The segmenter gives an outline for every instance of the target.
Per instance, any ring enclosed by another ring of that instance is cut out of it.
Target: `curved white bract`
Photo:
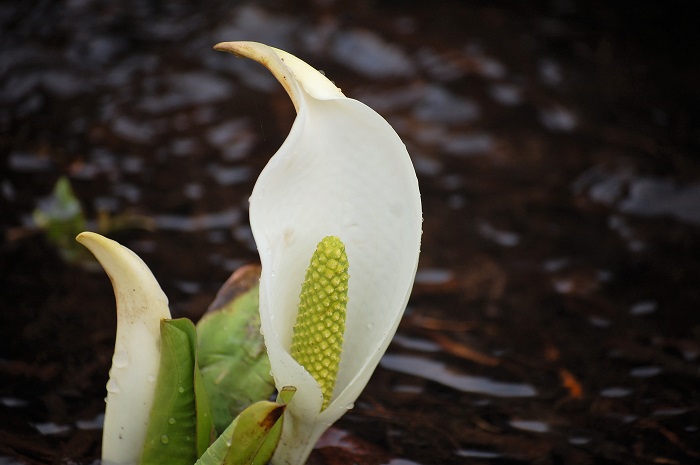
[[[216,49],[251,58],[265,65],[287,90],[298,113],[288,138],[262,171],[250,199],[250,222],[262,263],[260,294],[261,325],[277,387],[295,386],[298,392],[288,407],[281,441],[273,459],[273,464],[299,465],[303,463],[321,434],[350,408],[365,386],[394,335],[411,291],[419,255],[422,215],[417,177],[404,144],[386,121],[366,105],[345,97],[335,85],[319,72],[290,54],[261,44],[248,42],[228,42],[217,45]],[[345,338],[338,376],[331,404],[321,412],[322,393],[314,378],[290,356],[290,346],[301,286],[309,260],[318,242],[328,235],[338,236],[345,244],[349,265],[349,294]]]
[[[92,252],[108,274],[114,288],[117,310],[117,331],[114,355],[108,383],[102,447],[102,465],[133,465],[138,463],[141,455],[154,396],[155,382],[158,376],[160,356],[160,320],[170,318],[167,298],[147,266],[134,252],[112,240],[95,233],[83,232],[76,239]]]

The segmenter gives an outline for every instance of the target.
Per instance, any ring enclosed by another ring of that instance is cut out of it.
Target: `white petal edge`
[[[327,78],[296,57],[261,44],[246,42],[220,44],[215,48],[253,59],[267,66],[288,92],[298,113],[289,136],[261,173],[250,199],[250,222],[262,263],[260,294],[261,325],[278,389],[286,385],[296,386],[298,390],[288,409],[282,439],[273,459],[275,465],[297,465],[303,463],[323,431],[347,411],[364,388],[396,331],[410,294],[418,262],[422,216],[420,196],[415,172],[405,147],[391,126],[373,110],[358,101],[346,98]],[[316,244],[326,235],[336,235],[345,243],[349,262],[349,302],[344,346],[333,402],[319,414],[322,398],[317,382],[288,354],[304,273]]]
[[[117,311],[117,331],[112,366],[109,373],[102,447],[102,465],[133,465],[139,462],[145,439],[149,417],[154,398],[155,382],[158,376],[160,357],[160,321],[171,317],[167,298],[149,269],[142,259],[129,249],[112,240],[91,232],[82,232],[76,239],[93,253],[108,275],[112,283],[115,295]]]

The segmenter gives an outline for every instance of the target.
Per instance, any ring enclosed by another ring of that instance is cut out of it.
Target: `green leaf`
[[[271,458],[280,436],[285,405],[268,401],[260,401],[247,408],[228,426],[224,432],[198,460],[195,465],[261,465],[267,463]]]
[[[196,349],[196,338],[193,342],[193,350],[195,350],[194,359],[195,368],[194,373],[194,386],[196,407],[197,457],[200,457],[209,447],[216,437],[216,431],[211,410],[211,406],[209,398],[197,360]],[[196,330],[192,321],[186,320],[194,334],[196,337]]]
[[[259,266],[246,266],[236,271],[222,287],[208,311],[197,324],[198,340],[198,360],[205,386],[207,390],[217,431],[223,431],[240,412],[255,402],[269,398],[274,391],[274,383],[270,373],[270,365],[260,330],[260,322],[258,308],[258,286],[260,271]]]
[[[278,421],[277,421],[270,431],[267,437],[261,445],[257,456],[252,460],[251,465],[265,465],[270,461],[280,439],[284,421],[283,417]],[[287,406],[297,391],[296,387],[290,386],[286,386],[278,393],[277,402]]]
[[[81,203],[75,195],[67,177],[63,176],[58,179],[50,196],[42,200],[33,213],[33,220],[38,227],[43,230],[50,244],[54,246],[66,261],[72,262],[89,259],[89,254],[74,241],[75,236],[86,229],[86,221]]]
[[[162,320],[161,325],[161,354],[160,369],[156,385],[155,400],[151,411],[145,444],[140,463],[142,465],[166,464],[171,465],[191,465],[208,447],[213,428],[209,406],[196,361],[197,334],[193,323],[185,318],[175,320]]]

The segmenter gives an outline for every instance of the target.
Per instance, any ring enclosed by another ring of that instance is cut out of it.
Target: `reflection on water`
[[[632,180],[628,187],[629,195],[621,201],[618,206],[621,212],[649,216],[671,216],[680,220],[700,224],[700,184],[691,184],[683,186],[676,185],[673,181],[648,177]]]
[[[412,75],[414,71],[413,63],[403,50],[395,45],[387,43],[379,36],[369,31],[363,30],[349,30],[335,34],[330,45],[330,51],[334,59],[338,62],[358,73],[374,78],[403,77]]]
[[[0,465],[24,465],[22,462],[18,461],[11,457],[1,456],[0,457]]]
[[[51,422],[45,423],[39,423],[33,424],[34,428],[42,435],[51,435],[64,433],[70,430],[72,426],[66,425],[62,425]]]
[[[460,449],[455,452],[455,454],[460,457],[470,458],[493,459],[498,458],[502,456],[502,454],[495,452],[486,451],[471,449]]]
[[[417,271],[415,279],[416,284],[423,284],[434,285],[445,284],[451,281],[454,277],[453,273],[449,270],[445,269],[434,269],[422,268]]]
[[[18,172],[37,172],[48,171],[53,168],[53,164],[50,158],[33,153],[13,152],[9,157],[8,162],[9,168]]]
[[[543,422],[534,420],[518,420],[517,419],[509,421],[509,424],[513,427],[517,429],[538,433],[547,433],[550,429],[549,425]]]
[[[590,442],[590,438],[579,436],[573,436],[568,439],[569,443],[575,445],[585,445],[589,443]]]
[[[643,378],[647,378],[659,375],[662,371],[661,367],[652,365],[650,366],[644,366],[636,367],[630,370],[629,375],[632,377]]]
[[[537,392],[534,387],[523,383],[512,383],[497,381],[488,378],[470,375],[456,372],[445,364],[441,362],[421,357],[388,353],[381,359],[380,366],[398,372],[421,377],[461,391],[489,395],[499,397],[528,397],[535,396]]]
[[[574,189],[579,192],[586,191],[593,200],[616,207],[619,211],[623,213],[647,217],[666,216],[673,217],[681,221],[700,224],[700,184],[694,183],[680,185],[670,179],[659,178],[650,176],[638,176],[629,168],[611,172],[600,167],[594,167],[581,175],[574,185]]]
[[[88,420],[80,420],[76,421],[76,428],[84,430],[100,430],[103,428],[104,420],[104,415],[105,414],[101,413],[97,415],[92,419]]]
[[[227,229],[236,224],[241,220],[242,215],[239,209],[233,208],[221,212],[199,215],[194,217],[190,216],[164,215],[157,215],[153,217],[158,228],[164,230],[170,230],[186,232],[192,232],[213,229]]]
[[[553,107],[541,109],[539,113],[540,121],[544,127],[552,131],[557,131],[568,132],[574,130],[577,125],[577,117],[569,110],[561,106],[551,106]]]
[[[604,389],[599,392],[602,397],[615,398],[621,398],[629,396],[633,392],[630,388],[620,387],[614,386],[616,387],[609,387]]]
[[[25,400],[20,398],[12,397],[0,397],[0,404],[1,404],[7,407],[12,408],[24,407],[29,403]]]
[[[419,463],[411,460],[398,458],[394,458],[396,459],[392,459],[384,465],[422,465]]]
[[[481,220],[478,224],[478,230],[481,236],[498,244],[505,247],[515,247],[520,241],[520,237],[514,232],[498,230],[486,221]]]
[[[395,344],[407,349],[417,350],[423,352],[439,352],[441,348],[440,345],[432,341],[427,340],[419,338],[413,338],[400,334],[396,334],[392,341],[392,344]]]

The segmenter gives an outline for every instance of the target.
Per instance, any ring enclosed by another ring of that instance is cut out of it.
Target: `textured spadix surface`
[[[281,441],[273,459],[274,464],[303,464],[322,432],[348,410],[365,386],[395,332],[408,300],[416,270],[419,252],[422,214],[417,179],[405,146],[388,123],[365,104],[348,98],[328,79],[306,63],[283,51],[252,42],[228,42],[217,45],[216,49],[251,58],[266,66],[284,87],[293,101],[297,115],[289,136],[261,173],[250,198],[250,221],[262,264],[260,291],[261,324],[277,388],[296,386],[297,394],[288,407]],[[315,379],[290,356],[290,349],[299,296],[307,265],[318,242],[327,235],[338,236],[345,245],[350,266],[349,291],[345,337],[335,389],[330,404],[322,411],[323,395]]]
[[[296,322],[294,329],[291,348],[291,356],[313,376],[320,386],[324,397],[322,408],[326,408],[331,401],[338,371],[344,336],[347,302],[348,262],[343,243],[335,236],[326,236],[318,245],[312,257],[302,287]]]
[[[114,355],[108,381],[102,450],[102,463],[106,465],[130,465],[138,462],[143,448],[149,416],[153,402],[155,383],[159,370],[160,354],[160,320],[170,318],[167,298],[146,264],[132,251],[114,241],[95,233],[83,232],[76,239],[92,252],[108,274],[114,289],[117,311],[117,329]]]

